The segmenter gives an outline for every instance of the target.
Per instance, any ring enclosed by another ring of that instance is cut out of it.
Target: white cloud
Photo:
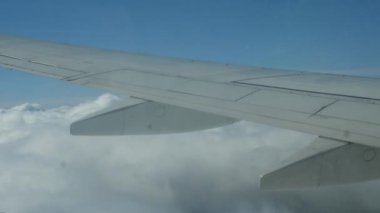
[[[323,208],[314,200],[318,199],[339,210],[323,195],[332,191],[311,192],[301,196],[298,192],[277,193],[259,192],[257,187],[259,175],[312,140],[314,136],[243,122],[221,128],[201,132],[167,135],[145,136],[92,137],[70,136],[68,132],[70,122],[89,113],[105,108],[119,99],[115,96],[103,95],[97,99],[73,107],[65,106],[51,109],[47,109],[35,104],[27,104],[7,109],[0,109],[0,198],[0,211],[16,213],[35,212],[191,212],[303,212],[308,204],[317,210]],[[350,195],[346,200],[354,199]]]

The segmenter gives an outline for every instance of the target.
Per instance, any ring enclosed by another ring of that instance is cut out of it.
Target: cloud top
[[[370,206],[371,202],[355,196],[364,190],[357,190],[353,193],[341,193],[345,190],[352,192],[354,189],[338,188],[299,192],[260,192],[257,187],[260,174],[267,172],[285,158],[309,143],[315,137],[295,132],[271,128],[246,122],[240,122],[230,126],[199,132],[168,135],[99,137],[70,136],[68,132],[70,122],[88,114],[112,105],[120,99],[115,96],[106,93],[95,100],[72,106],[65,106],[47,109],[37,104],[25,104],[7,109],[0,109],[0,198],[0,211],[21,213],[28,212],[170,212],[254,212],[262,213],[277,212],[320,212],[328,208],[336,210],[347,210],[345,202],[350,201],[350,209],[361,209],[365,206]],[[341,205],[336,205],[334,201],[340,201]],[[368,189],[367,184],[360,188]],[[372,204],[372,209],[377,207]]]

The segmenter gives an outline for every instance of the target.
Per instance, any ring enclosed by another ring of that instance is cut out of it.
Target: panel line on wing
[[[243,85],[247,85],[252,86],[262,87],[276,89],[292,91],[309,93],[314,94],[326,95],[330,95],[344,97],[358,99],[372,100],[376,101],[380,101],[380,99],[376,98],[363,97],[361,96],[349,95],[334,93],[323,92],[306,90],[302,89],[296,89],[283,87],[271,86],[260,84],[256,84],[243,82],[237,81],[232,81],[232,83]]]
[[[328,104],[323,106],[319,109],[310,115],[310,117],[317,115],[319,113],[328,107],[334,104],[340,100],[336,100],[332,101],[332,102]]]
[[[2,54],[0,54],[0,65],[14,69],[18,69],[26,71],[30,71],[34,73],[41,73],[52,76],[61,77],[60,79],[64,78],[67,76],[63,76],[62,73],[55,72],[53,71],[58,69],[64,71],[74,73],[78,73],[82,74],[86,73],[86,72],[79,70],[70,69],[65,67],[61,67],[54,65],[46,63],[40,62],[38,62],[32,59],[21,58]],[[36,67],[28,67],[26,66],[31,66],[29,65],[33,65]],[[46,71],[46,69],[54,69],[50,71]],[[65,75],[69,75],[71,74],[65,73]]]
[[[251,92],[236,99],[233,101],[237,102],[255,93],[260,91],[260,89],[257,89]]]
[[[242,79],[236,80],[231,82],[234,83],[244,81],[255,80],[269,78],[277,78],[281,77],[298,76],[306,74],[304,73],[306,72],[302,72],[298,71],[298,73],[285,74],[279,75],[273,75],[257,77],[253,77]]]
[[[85,78],[96,76],[96,75],[108,73],[116,71],[125,70],[123,69],[116,69],[112,70],[108,70],[94,73],[82,73],[77,75],[71,76],[66,77],[61,80],[63,80],[71,82],[84,79]]]

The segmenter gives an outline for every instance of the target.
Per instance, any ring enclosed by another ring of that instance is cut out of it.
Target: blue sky
[[[146,0],[115,1],[86,0],[78,1],[70,0],[62,1],[40,0],[29,1],[25,0],[3,0],[0,9],[0,34],[9,34],[90,46],[187,58],[225,62],[239,64],[316,71],[353,73],[359,75],[380,76],[380,2],[373,0],[329,0],[307,1],[296,0],[264,1],[243,0],[239,1],[164,0],[160,1]],[[103,92],[58,81],[22,73],[0,69],[0,108],[26,102],[35,102],[51,105],[77,103],[84,99],[96,96]]]
[[[379,213],[380,205],[377,201],[380,193],[379,181],[349,186],[340,186],[315,190],[293,191],[279,193],[258,191],[257,186],[259,176],[270,167],[313,140],[314,136],[243,122],[219,129],[185,134],[111,137],[73,137],[68,134],[69,124],[80,117],[108,106],[116,99],[113,95],[105,95],[95,98],[104,92],[30,74],[0,69],[0,181],[0,212],[166,212],[364,212],[367,207]],[[63,1],[45,0],[0,0],[0,34],[16,35],[75,44],[137,52],[248,65],[363,75],[380,76],[380,0],[279,0],[275,1],[201,0],[122,0],[67,0]],[[38,103],[46,107],[55,106],[59,108],[27,110],[32,105],[19,105],[26,102]],[[68,103],[73,107],[60,107]],[[1,108],[17,106],[7,110]]]

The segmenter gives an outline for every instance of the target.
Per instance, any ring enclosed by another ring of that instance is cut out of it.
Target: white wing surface
[[[0,66],[12,69],[30,72],[86,86],[124,93],[141,100],[160,103],[183,109],[189,109],[189,116],[184,115],[179,119],[184,120],[202,115],[193,116],[197,112],[212,114],[208,127],[217,126],[239,120],[246,120],[304,132],[346,143],[354,143],[374,147],[380,147],[380,79],[339,75],[314,73],[286,70],[258,68],[216,63],[128,53],[110,50],[82,47],[4,36],[0,36]],[[193,118],[191,124],[198,124]],[[198,129],[191,126],[189,130]],[[166,117],[162,119],[175,119]]]

